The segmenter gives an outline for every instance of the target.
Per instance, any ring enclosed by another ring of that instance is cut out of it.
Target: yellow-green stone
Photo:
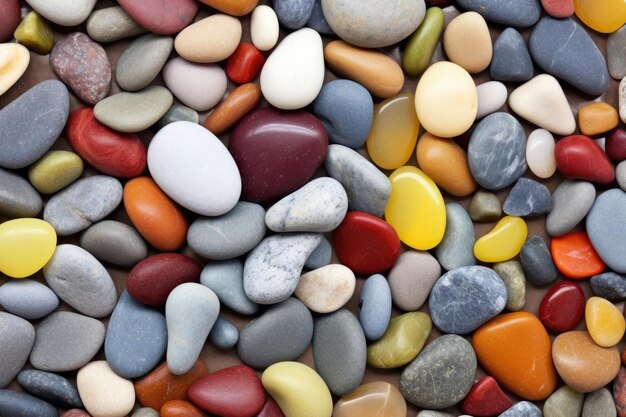
[[[67,186],[80,177],[83,171],[83,163],[81,158],[75,153],[68,151],[49,151],[38,161],[30,167],[28,174],[29,179],[32,185],[41,193],[53,193]]]
[[[441,8],[436,7],[432,7],[427,9],[424,19],[418,28],[409,39],[404,50],[402,58],[402,68],[409,76],[418,76],[428,68],[438,42],[444,27],[444,14]]]
[[[44,55],[48,54],[54,46],[54,34],[50,24],[36,12],[32,11],[25,16],[14,33],[15,40],[24,45],[29,49],[39,54]]]
[[[494,264],[493,268],[495,272],[499,274],[503,281],[507,290],[507,299],[506,308],[510,311],[518,311],[522,309],[525,303],[525,275],[520,263],[515,260],[511,260]]]

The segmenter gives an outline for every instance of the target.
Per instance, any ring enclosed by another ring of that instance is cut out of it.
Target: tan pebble
[[[413,311],[419,309],[427,299],[431,289],[436,281],[441,275],[441,267],[437,260],[427,251],[416,251],[410,250],[401,254],[396,263],[389,273],[388,279],[393,301],[400,309],[407,311]]]
[[[95,361],[86,365],[78,371],[76,382],[79,394],[86,409],[93,417],[122,417],[128,415],[134,406],[135,400],[135,394],[132,382],[117,375],[110,367],[106,361]]]
[[[339,264],[331,264],[306,273],[301,276],[295,291],[295,295],[310,309],[319,313],[327,313],[335,311],[345,305],[354,293],[355,287],[355,275],[350,269],[343,265]]]
[[[580,108],[578,114],[578,120],[580,131],[585,135],[595,135],[607,132],[617,126],[619,121],[619,116],[617,110],[609,104],[604,102],[595,102],[586,105]]]
[[[241,39],[242,31],[242,27],[240,22],[237,18],[223,14],[214,14],[191,25],[186,28],[177,35],[175,41],[175,48],[177,53],[184,58],[191,61],[201,63],[210,63],[222,61],[229,57],[237,47]]]
[[[465,69],[470,73],[477,73],[486,69],[489,65],[492,59],[493,49],[489,29],[485,20],[481,15],[475,12],[471,11],[462,14],[453,19],[448,25],[445,30],[443,38],[443,43],[446,54],[451,61],[459,65]]]
[[[334,406],[333,417],[405,417],[407,414],[407,409],[406,402],[399,390],[394,386],[387,382],[379,381],[375,381],[360,386],[348,394],[341,397]]]
[[[233,90],[230,94],[207,118],[204,125],[208,130],[217,135],[223,132],[229,128],[258,105],[261,98],[261,91],[257,84],[252,83],[248,83],[240,86]]]
[[[0,44],[0,95],[4,94],[11,87],[19,80],[26,70],[29,64],[30,56],[28,49],[22,45],[15,43],[7,43],[3,44]]]

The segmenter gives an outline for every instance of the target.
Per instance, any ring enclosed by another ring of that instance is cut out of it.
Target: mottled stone
[[[472,220],[476,222],[494,222],[500,219],[502,215],[502,206],[498,197],[493,193],[481,190],[479,190],[473,196],[468,207],[468,212]]]
[[[611,76],[619,81],[626,76],[626,25],[615,32],[608,35],[607,42],[607,53],[608,69]]]
[[[449,202],[446,206],[446,227],[443,239],[436,248],[436,256],[439,263],[444,269],[449,271],[461,267],[475,265],[476,261],[473,252],[473,248],[475,241],[475,234],[472,221],[466,210],[458,204]]]
[[[543,415],[541,411],[537,406],[530,402],[526,401],[522,401],[515,404],[510,408],[498,416],[501,417],[542,417]]]
[[[186,121],[194,123],[199,123],[199,117],[198,112],[188,107],[178,104],[173,104],[170,108],[161,118],[154,126],[156,130],[160,130],[160,129],[169,124],[179,121]]]
[[[617,414],[615,404],[612,396],[609,390],[605,388],[602,388],[598,390],[590,393],[585,398],[582,411],[582,417],[616,417]]]
[[[520,262],[525,274],[526,278],[532,283],[539,286],[546,285],[555,281],[558,275],[557,269],[553,262],[551,254],[544,240],[539,236],[534,236],[524,243],[520,252]]]
[[[539,182],[528,178],[523,177],[519,179],[511,190],[503,205],[503,210],[507,215],[524,217],[525,216],[533,216],[542,215],[550,212],[552,208],[552,204],[549,190],[546,186]]]
[[[22,388],[34,395],[53,404],[67,409],[76,408],[82,408],[83,405],[77,390],[73,384],[65,378],[57,374],[36,370],[24,370],[18,374],[17,379]]]
[[[626,298],[626,277],[614,272],[606,272],[601,274],[591,277],[590,284],[594,295],[610,300],[621,300]]]
[[[525,281],[526,283],[524,272],[520,263],[514,259],[506,262],[496,263],[493,267],[494,271],[501,277],[507,290],[507,299],[506,308],[510,311],[518,311],[522,309],[525,303]]]
[[[0,312],[0,344],[3,348],[0,352],[0,387],[5,387],[11,382],[20,371],[27,361],[35,340],[35,331],[32,325],[27,321],[15,315],[3,312]]]
[[[237,259],[210,263],[203,268],[200,278],[201,284],[206,286],[215,292],[219,299],[220,303],[240,314],[250,315],[254,314],[258,311],[259,306],[247,298],[244,291],[243,280],[243,265],[241,261]]]
[[[517,27],[526,27],[534,25],[540,17],[542,9],[539,0],[518,0],[514,2],[503,2],[499,0],[483,0],[479,1],[473,0],[458,0],[458,2],[463,8],[480,13],[487,21],[503,25]]]
[[[96,4],[97,0],[70,1],[62,0],[28,0],[27,2],[31,7],[48,20],[59,25],[66,26],[77,26],[86,20]]]
[[[585,218],[595,200],[596,192],[594,185],[591,182],[571,180],[565,180],[556,188],[552,195],[552,209],[546,218],[546,230],[552,236],[560,236],[572,230],[579,222]]]
[[[111,42],[129,37],[135,36],[146,32],[146,29],[141,26],[137,23],[119,6],[114,6],[93,11],[87,20],[86,25],[87,32],[91,38],[98,42]]]
[[[128,267],[133,266],[148,256],[148,247],[142,238],[136,230],[130,226],[124,223],[112,220],[104,220],[90,226],[81,236],[79,245],[100,260],[114,264]]]
[[[560,388],[547,398],[543,406],[543,417],[580,417],[583,406],[584,394],[578,392],[565,385]]]
[[[533,76],[534,72],[531,58],[525,42],[520,33],[516,30],[512,28],[506,28],[498,37],[494,43],[493,50],[493,57],[490,66],[490,74],[493,79],[501,81],[529,81]]]
[[[0,168],[0,214],[9,218],[29,217],[36,217],[44,206],[40,196],[30,183],[20,176],[11,172]]]
[[[48,287],[40,282],[28,279],[6,281],[0,288],[0,305],[6,311],[28,320],[38,319],[47,315],[55,310],[59,306],[59,301],[55,293]]]

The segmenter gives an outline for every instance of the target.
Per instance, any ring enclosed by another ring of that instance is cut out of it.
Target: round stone
[[[427,299],[433,285],[441,275],[441,267],[437,260],[427,251],[410,251],[402,253],[389,273],[388,279],[394,304],[403,310],[408,311],[414,311],[420,308]]]
[[[594,203],[596,195],[596,191],[594,185],[589,182],[572,180],[565,180],[556,188],[552,195],[552,209],[546,218],[546,230],[552,236],[560,236],[571,231],[580,221],[584,219]]]
[[[0,304],[4,310],[11,313],[28,320],[33,320],[41,318],[55,311],[59,304],[59,301],[55,293],[48,287],[40,282],[28,279],[21,280],[12,280],[4,283],[0,288]]]
[[[206,111],[216,106],[222,99],[226,91],[227,85],[227,79],[226,74],[222,68],[216,64],[200,64],[187,61],[181,57],[176,57],[168,62],[163,69],[163,77],[165,84],[168,88],[180,101],[194,110],[199,111]]]
[[[3,330],[0,334],[0,341],[3,347],[0,364],[0,387],[4,387],[11,383],[27,362],[35,341],[35,330],[29,322],[15,315],[4,312],[0,312],[0,324]]]
[[[215,292],[219,299],[220,303],[240,314],[249,315],[257,313],[259,306],[248,299],[245,293],[243,283],[243,266],[241,261],[237,259],[211,263],[205,266],[200,276],[200,282]]]
[[[78,372],[76,377],[78,390],[86,409],[91,415],[100,416],[120,416],[127,415],[133,408],[135,401],[135,394],[132,382],[119,376],[111,369],[106,361],[94,361],[85,366]],[[115,397],[115,401],[110,400]]]
[[[356,283],[354,273],[348,268],[339,264],[328,265],[301,275],[294,292],[295,296],[307,306],[311,310],[318,313],[329,313],[335,311],[344,306],[353,295]]]
[[[617,273],[626,273],[626,254],[620,250],[620,238],[626,231],[626,192],[620,189],[611,189],[599,195],[596,199],[587,216],[586,222],[586,226],[588,234],[594,249],[606,264]]]
[[[36,217],[40,212],[43,206],[43,203],[40,196],[30,183],[20,176],[9,171],[0,168],[0,184],[3,190],[2,194],[0,194],[0,213],[8,218],[21,217],[29,218]]]
[[[443,37],[443,43],[447,57],[453,62],[461,66],[470,73],[479,73],[488,67],[491,61],[492,55],[492,45],[489,33],[489,29],[485,20],[480,14],[470,11],[461,14],[450,21],[446,27]]]
[[[28,173],[28,178],[31,183],[40,193],[51,194],[56,192],[72,183],[82,175],[84,165],[82,159],[75,153],[68,151],[55,150],[47,153],[29,168]]]
[[[217,13],[196,22],[184,28],[176,37],[174,45],[177,53],[183,58],[192,62],[205,63],[219,62],[229,57],[235,50],[241,40],[242,28],[240,21],[235,17]]]

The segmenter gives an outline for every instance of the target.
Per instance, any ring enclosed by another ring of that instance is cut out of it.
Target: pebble
[[[401,254],[389,273],[388,279],[393,301],[396,306],[405,311],[414,311],[419,309],[427,299],[432,287],[441,275],[441,267],[437,260],[428,251],[415,251],[409,250]]]
[[[607,272],[591,277],[590,282],[591,288],[594,295],[610,300],[621,300],[626,298],[626,278],[622,275],[611,272]],[[1,296],[2,292],[0,287],[0,305],[1,303]]]
[[[624,210],[626,203],[626,192],[619,189],[611,189],[599,195],[596,199],[586,219],[586,228],[593,247],[605,263],[613,270],[618,273],[626,273],[626,257],[623,251],[619,250],[620,245],[619,236],[622,236],[626,228],[626,218],[624,214]]]
[[[57,374],[31,369],[22,371],[18,374],[17,379],[21,387],[32,394],[44,400],[64,408],[82,408],[83,405],[77,390],[73,384],[65,378]]]
[[[130,413],[133,408],[135,401],[135,394],[132,382],[119,376],[111,369],[106,361],[94,361],[83,367],[77,374],[76,380],[79,393],[87,411],[94,417],[120,417],[125,416]],[[110,401],[113,397],[116,401]]]
[[[57,238],[51,225],[39,219],[33,218],[20,218],[3,223],[0,227],[0,270],[4,274],[13,278],[23,278],[34,274],[47,264],[55,250]]]
[[[529,178],[522,177],[518,179],[514,186],[509,193],[503,205],[503,210],[505,214],[515,216],[533,216],[544,215],[550,212],[552,208],[552,204],[550,192],[544,184]]]
[[[58,235],[64,236],[73,234],[83,230],[107,216],[117,208],[122,199],[122,187],[120,182],[113,177],[101,175],[95,175],[80,179],[67,188],[51,197],[46,204],[43,213],[43,218],[53,226]]]
[[[256,314],[259,309],[258,305],[248,299],[245,293],[243,283],[243,265],[241,261],[237,259],[210,263],[205,266],[200,276],[200,280],[201,284],[211,289],[218,297],[221,304],[240,314],[249,315]]]
[[[28,67],[30,60],[30,55],[27,48],[17,43],[9,43],[5,44],[0,44],[0,64],[2,64],[2,68],[0,72],[2,79],[0,82],[0,96],[12,87],[22,76]]]
[[[389,383],[381,381],[375,381],[361,385],[351,392],[341,397],[335,404],[333,411],[333,416],[338,417],[349,417],[357,415],[364,416],[373,416],[402,417],[406,416],[407,410],[406,402],[397,388],[393,385]]]
[[[32,11],[25,16],[19,25],[15,30],[13,37],[20,43],[24,45],[29,49],[41,55],[47,55],[53,48],[55,40],[55,36],[52,28],[49,22],[36,12]]]
[[[0,288],[0,304],[4,310],[8,312],[28,320],[32,320],[39,319],[55,311],[59,304],[59,301],[55,293],[47,286],[37,281],[29,279],[23,279],[21,280],[13,280],[5,282]]]
[[[525,274],[526,278],[532,283],[539,286],[549,284],[556,280],[558,273],[553,261],[549,250],[543,238],[539,236],[534,236],[525,242],[520,252],[520,262]]]
[[[495,379],[490,376],[485,376],[474,384],[469,392],[463,400],[461,408],[466,413],[478,416],[498,415],[512,406],[512,401],[502,390]]]
[[[526,401],[520,401],[498,416],[501,417],[542,417],[543,415],[541,411],[537,406],[530,402]]]
[[[311,15],[305,25],[317,31],[318,33],[323,34],[334,35],[334,32],[328,23],[323,13],[321,2],[321,0],[314,0],[313,4],[314,3]]]
[[[493,52],[491,39],[486,21],[481,15],[473,11],[469,11],[461,14],[452,19],[446,26],[443,36],[443,44],[446,55],[450,61],[461,66],[471,74],[480,72],[486,69],[489,65],[492,59]]]
[[[215,108],[207,118],[204,125],[208,130],[217,135],[222,133],[230,128],[242,118],[253,110],[261,100],[262,94],[259,86],[253,83],[247,83],[236,88]]]
[[[446,227],[443,239],[436,248],[436,256],[439,263],[444,269],[449,271],[458,268],[468,266],[475,265],[476,261],[474,257],[473,250],[475,239],[475,234],[472,221],[466,210],[458,204],[449,202],[446,206]]]
[[[619,372],[616,379],[613,383],[613,391],[614,405],[616,408],[617,414],[618,416],[623,415],[624,410],[625,406],[624,396],[626,373],[626,369],[622,367]]]
[[[535,129],[529,135],[526,146],[526,160],[529,168],[533,174],[542,179],[550,178],[556,171],[557,166],[554,154],[555,144],[554,138],[550,132],[544,129]]]
[[[14,31],[20,22],[21,16],[21,9],[19,0],[7,0],[2,3],[2,19],[0,22],[0,42],[6,42],[11,40]]]
[[[556,78],[548,74],[540,74],[515,89],[509,96],[509,106],[516,114],[539,127],[558,135],[569,135],[573,133],[576,128],[576,123],[569,104],[564,92]]]
[[[173,289],[169,295],[165,307],[165,315],[167,323],[167,363],[171,372],[176,375],[181,375],[189,371],[197,360],[211,329],[217,318],[220,308],[219,299],[212,290],[199,284],[187,282],[180,285]]]
[[[506,102],[508,97],[508,93],[505,85],[498,81],[489,81],[477,86],[477,98],[478,102],[476,119],[480,119],[499,110]]]
[[[164,35],[174,34],[187,27],[194,18],[198,9],[198,3],[192,0],[175,0],[164,3],[159,0],[150,0],[138,2],[131,0],[120,0],[119,4],[133,20],[146,29],[151,32]]]
[[[318,313],[331,313],[341,308],[347,303],[354,293],[356,282],[354,274],[350,269],[340,264],[333,264],[308,272],[300,276],[293,294],[311,310]]]
[[[266,5],[260,5],[255,8],[251,15],[250,28],[251,39],[254,45],[261,51],[267,51],[272,49],[277,44],[279,36],[279,21],[274,9]]]
[[[30,416],[45,417],[54,417],[58,416],[57,410],[50,404],[40,399],[22,392],[10,391],[12,390],[4,389],[0,391],[0,413],[14,417],[26,417]]]
[[[626,329],[626,322],[621,311],[611,302],[603,298],[594,296],[587,300],[585,310],[585,322],[590,335],[596,344],[603,347],[611,347],[616,345],[622,338]]]
[[[574,13],[574,0],[541,0],[541,4],[546,13],[553,17],[558,18],[566,18],[572,16]]]
[[[416,417],[454,417],[452,414],[440,411],[428,410],[423,410],[419,412],[418,413]]]
[[[53,0],[27,0],[27,3],[37,12],[48,20],[62,26],[76,26],[85,21],[93,9],[97,0],[75,1]]]
[[[472,0],[458,0],[458,3],[465,9],[474,11],[480,13],[487,21],[507,26],[520,27],[528,27],[533,25],[538,21],[541,14],[541,6],[538,0],[523,0],[512,3],[506,3],[496,0],[485,0],[479,3]]]
[[[506,309],[510,311],[519,311],[524,307],[526,294],[525,286],[526,280],[521,264],[515,260],[511,260],[494,264],[493,269],[500,277],[504,283],[507,291],[507,296]]]
[[[402,314],[391,319],[386,331],[382,337],[368,346],[367,351],[367,363],[375,368],[388,369],[401,367],[412,361],[420,352],[424,346],[431,332],[432,324],[430,317],[426,313],[420,312],[412,312]]]
[[[521,217],[505,216],[497,223],[492,230],[477,240],[474,246],[474,254],[477,259],[484,262],[502,262],[513,258],[518,255],[527,237],[527,225]]]
[[[314,5],[314,0],[299,0],[295,1],[283,0],[274,0],[272,3],[275,13],[276,13],[280,23],[288,29],[298,29],[303,27],[309,19],[312,13]]]
[[[499,220],[502,214],[502,206],[498,197],[493,193],[479,189],[473,196],[468,207],[468,213],[473,221],[478,222],[493,222]]]
[[[191,225],[187,234],[187,240],[190,247],[198,254],[208,259],[220,260],[236,258],[250,251],[259,244],[265,235],[265,210],[258,204],[240,201],[227,213],[217,217],[198,218]]]
[[[179,56],[169,61],[163,68],[163,77],[165,84],[172,93],[184,104],[195,110],[200,112],[208,110],[216,106],[225,95],[227,84],[226,72],[217,64],[200,64],[187,61]]]
[[[80,242],[80,246],[86,250],[99,260],[117,265],[129,267],[133,266],[148,256],[148,249],[146,244],[136,230],[124,223],[111,220],[103,220],[91,226],[81,235]]]
[[[575,416],[577,417],[581,415],[584,398],[584,394],[575,391],[566,385],[560,388],[548,397],[543,406],[543,415],[546,417],[564,417]]]
[[[624,57],[626,54],[626,28],[622,27],[622,28],[613,33],[609,34],[607,38],[607,61],[609,73],[615,79],[620,80],[626,76],[626,60]]]
[[[312,269],[317,269],[325,266],[330,264],[332,256],[332,246],[329,240],[325,237],[323,237],[321,242],[311,254],[307,259],[305,263],[305,268]]]
[[[578,114],[578,123],[581,133],[588,136],[593,136],[608,132],[617,126],[619,121],[619,116],[617,110],[611,105],[605,102],[595,102],[584,105],[580,108]]]
[[[199,123],[199,116],[197,112],[189,107],[178,104],[173,104],[170,108],[153,127],[158,130],[157,131],[169,124],[173,123],[177,121],[186,121],[194,123]]]
[[[0,111],[0,125],[4,126],[0,133],[0,167],[11,169],[20,169],[28,166],[44,155],[57,139],[63,130],[69,113],[69,93],[64,84],[57,80],[46,80],[37,84],[15,99]],[[22,143],[21,147],[16,147],[14,143]]]
[[[436,47],[443,32],[445,16],[443,11],[438,7],[428,7],[426,11],[424,19],[417,29],[409,39],[406,44],[402,56],[402,68],[404,72],[411,76],[416,77],[420,75],[427,69],[434,54]]]
[[[213,345],[219,349],[224,350],[230,349],[236,346],[239,338],[239,333],[237,328],[232,323],[219,315],[209,334],[208,339]]]
[[[242,31],[242,26],[238,18],[218,13],[205,18],[194,23],[184,28],[176,37],[174,46],[178,54],[183,58],[189,61],[200,63],[210,63],[222,61],[229,57],[236,49],[241,39]]]
[[[375,274],[366,279],[361,289],[359,301],[359,314],[358,318],[366,338],[372,341],[380,339],[384,334],[389,324],[392,308],[392,297],[390,287],[385,277],[379,274]]]
[[[145,33],[146,29],[133,20],[121,6],[113,6],[93,11],[87,20],[86,25],[86,30],[90,37],[97,42],[104,43],[111,42]]]
[[[28,178],[31,183],[40,193],[51,194],[58,191],[72,183],[82,175],[83,169],[83,163],[81,158],[76,154],[69,151],[56,150],[48,152],[39,160],[30,166],[28,173]]]
[[[141,407],[143,408],[138,408],[132,415],[132,417],[160,417],[160,413],[151,408],[147,407]],[[78,417],[83,417],[81,416],[75,416]]]
[[[215,9],[223,12],[233,16],[242,16],[246,15],[252,11],[256,7],[258,0],[243,0],[239,1],[221,0],[200,0],[204,3]]]
[[[490,67],[490,77],[496,80],[507,82],[516,82],[527,81],[532,78],[534,73],[532,60],[524,39],[516,29],[508,27],[500,34],[494,43],[493,48],[493,56]]]
[[[115,130],[126,133],[133,133],[147,129],[154,124],[168,111],[172,104],[173,100],[172,94],[165,88],[161,86],[150,86],[143,90],[136,92],[121,92],[108,97],[98,102],[93,110],[96,118],[99,122]]]
[[[444,335],[436,339],[425,347],[418,357],[403,370],[400,380],[400,390],[405,398],[414,405],[424,408],[434,408],[438,409],[452,406],[462,400],[470,390],[473,384],[477,366],[476,356],[469,342],[457,335]]]
[[[616,417],[617,414],[615,404],[612,396],[609,390],[605,388],[600,389],[586,395],[582,410],[582,417],[590,417],[594,416],[603,417]]]
[[[555,148],[555,157],[558,170],[566,177],[572,179],[578,179],[605,184],[611,183],[615,177],[614,168],[611,162],[601,147],[592,139],[583,135],[572,135],[558,141]]]
[[[562,281],[553,285],[543,298],[541,302],[538,316],[546,328],[556,332],[562,332],[571,330],[580,323],[583,317],[585,302],[585,296],[581,287],[574,282],[566,281]]]
[[[4,312],[0,312],[0,324],[3,330],[0,336],[0,341],[3,347],[0,357],[0,387],[5,387],[12,382],[16,375],[20,372],[27,361],[35,340],[35,330],[29,322],[15,315]]]
[[[140,90],[148,86],[158,75],[163,67],[173,48],[173,38],[166,36],[162,36],[150,33],[142,36],[136,39],[122,52],[117,61],[115,72],[116,81],[120,88],[129,91],[135,91]]]
[[[357,318],[349,310],[342,309],[316,319],[312,345],[315,368],[333,394],[340,396],[351,392],[361,384],[365,372],[367,352],[365,335]]]
[[[30,354],[30,364],[37,369],[52,372],[66,372],[78,369],[87,364],[96,354],[104,342],[105,334],[105,327],[100,321],[80,314],[66,311],[59,311],[51,314],[41,321],[37,329],[35,343]],[[30,349],[22,349],[27,351]]]
[[[626,164],[622,161],[617,165],[616,170],[616,180],[618,184],[622,190],[626,191]]]
[[[242,84],[247,83],[255,79],[260,72],[265,62],[265,57],[255,46],[247,42],[241,42],[226,62],[226,74],[230,80],[238,84]]]
[[[9,218],[28,217],[26,218],[35,217],[41,212],[43,205],[42,199],[35,189],[30,183],[20,176],[12,172],[0,168],[0,181],[3,191],[0,197],[0,213]]]
[[[622,161],[626,159],[626,129],[616,128],[606,137],[605,146],[605,150],[608,156],[613,160],[618,161]]]
[[[313,320],[310,312],[304,304],[295,298],[291,297],[280,303],[270,307],[256,319],[250,322],[241,330],[237,347],[237,353],[242,362],[256,369],[262,369],[282,361],[295,360],[305,351],[311,342],[313,335]],[[280,340],[281,344],[277,344],[276,340]]]
[[[584,219],[594,203],[596,195],[595,187],[590,182],[570,180],[565,180],[556,188],[552,195],[552,209],[546,218],[546,229],[551,236],[560,236],[572,230],[580,221]]]
[[[626,16],[626,7],[622,2],[616,1],[608,1],[600,7],[596,4],[588,4],[578,0],[574,1],[575,12],[578,18],[587,26],[596,31],[603,33],[610,33],[615,31],[624,25],[624,16]]]
[[[605,270],[605,264],[594,249],[588,236],[585,232],[579,231],[573,231],[561,236],[553,237],[551,243],[551,251],[552,257],[556,265],[560,272],[570,278],[578,279],[585,278],[601,273]]]
[[[621,121],[625,123],[626,117],[626,76],[620,82],[618,89],[618,97],[619,113]]]

